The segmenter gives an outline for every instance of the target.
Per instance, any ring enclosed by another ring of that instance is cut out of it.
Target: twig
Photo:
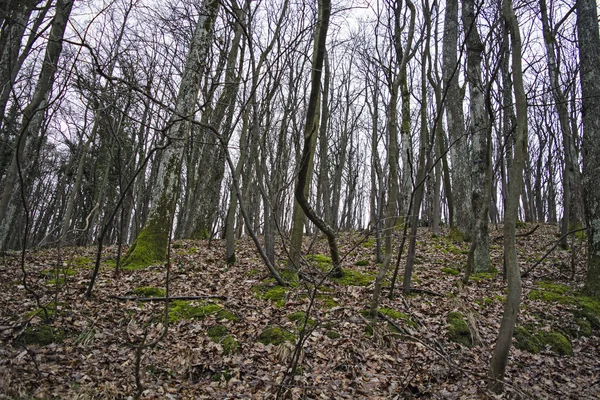
[[[559,238],[551,248],[545,253],[543,257],[538,260],[538,261],[520,276],[524,277],[528,276],[531,271],[535,268],[552,253],[552,252],[560,243],[562,239],[571,234],[586,230],[587,230],[587,227],[586,227],[574,230],[568,232]]]
[[[208,295],[204,296],[187,296],[153,297],[147,297],[125,296],[114,296],[108,296],[113,299],[125,301],[132,301],[147,302],[158,301],[189,300],[193,300],[214,299],[227,300],[227,296],[212,296]]]

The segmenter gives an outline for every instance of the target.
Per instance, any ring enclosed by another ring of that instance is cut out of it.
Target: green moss
[[[63,302],[58,302],[58,307],[56,306],[54,302],[50,302],[42,308],[42,307],[36,309],[25,314],[26,318],[31,318],[35,316],[39,316],[44,322],[48,322],[54,320],[57,315],[57,308],[65,307],[67,304]]]
[[[60,277],[53,279],[52,279],[45,281],[45,284],[50,286],[54,286],[58,284],[60,287],[60,285],[64,285],[66,283],[66,279],[64,276],[60,276]]]
[[[326,336],[330,338],[331,339],[337,339],[341,337],[341,334],[337,331],[333,330],[329,330],[328,332],[327,330]]]
[[[544,290],[563,295],[570,291],[572,289],[568,286],[563,284],[559,284],[550,282],[538,282],[537,285]]]
[[[166,258],[167,249],[169,241],[169,234],[171,222],[170,215],[174,205],[174,199],[169,199],[164,192],[158,201],[155,209],[151,211],[150,215],[145,225],[126,254],[123,260],[122,265],[125,270],[135,270],[144,268],[157,263],[163,262]],[[167,171],[165,176],[176,176],[171,170],[179,168],[177,164],[174,160],[170,165],[166,166]],[[170,183],[166,180],[163,187],[169,187]]]
[[[535,335],[530,332],[526,327],[518,326],[515,329],[513,336],[515,339],[515,347],[521,350],[527,351],[533,353],[539,353],[542,346],[540,339]]]
[[[349,269],[345,269],[344,274],[341,278],[331,277],[332,281],[344,286],[366,286],[375,280],[374,275],[367,273],[363,273]]]
[[[575,297],[577,302],[581,307],[581,308],[589,312],[600,316],[600,299],[595,299],[597,298],[581,295]]]
[[[501,303],[505,303],[506,301],[506,297],[504,296],[498,295],[494,295],[494,299],[500,301]]]
[[[589,322],[591,327],[594,329],[600,329],[600,320],[595,313],[591,312],[588,310],[581,308],[573,311],[574,317],[578,319],[583,319]]]
[[[572,346],[568,339],[562,334],[558,332],[545,332],[540,334],[542,343],[547,346],[549,346],[552,351],[560,355],[572,355],[573,353]]]
[[[567,338],[562,333],[556,332],[532,332],[533,327],[525,327],[521,326],[516,328],[513,336],[515,339],[515,347],[533,353],[537,353],[542,349],[549,347],[551,351],[560,355],[572,355],[573,353],[571,344]]]
[[[216,314],[217,321],[218,320],[224,320],[236,322],[240,320],[240,317],[236,314],[235,313],[225,309],[220,309]]]
[[[217,341],[228,334],[228,331],[226,327],[222,325],[215,325],[208,329],[207,334],[213,341]]]
[[[287,318],[291,321],[295,322],[298,327],[298,328],[302,328],[304,324],[304,322],[306,318],[306,313],[303,311],[298,311],[288,315]],[[306,326],[309,327],[315,326],[315,324],[316,324],[314,320],[310,318],[309,317],[307,321],[306,319]]]
[[[571,297],[565,296],[554,292],[542,290],[533,290],[529,292],[528,298],[534,300],[540,300],[546,302],[553,302],[561,304],[570,304],[574,302],[574,299]]]
[[[443,267],[445,268],[441,268],[441,271],[448,275],[456,276],[460,274],[460,271],[456,269],[449,267]]]
[[[292,287],[297,287],[299,282],[299,277],[297,271],[290,269],[286,269],[282,271],[281,272],[281,276],[284,280],[287,283]]]
[[[449,323],[448,332],[448,336],[450,340],[468,347],[471,347],[473,343],[472,342],[471,334],[468,325],[461,314],[457,312],[450,312],[447,317],[447,322]]]
[[[371,238],[367,240],[366,240],[362,243],[362,247],[366,248],[368,249],[373,247],[376,243],[376,238]]]
[[[76,257],[71,260],[69,264],[73,267],[78,269],[85,268],[93,268],[94,264],[94,260],[93,260],[89,257],[83,256],[79,256],[81,257]]]
[[[458,229],[456,228],[452,228],[446,237],[446,239],[455,242],[464,242],[464,233]]]
[[[232,354],[237,353],[240,351],[241,347],[240,343],[232,336],[228,335],[222,339],[220,343],[223,348],[223,351],[224,355],[228,355]]]
[[[496,270],[490,270],[492,271],[484,272],[480,272],[472,274],[469,278],[469,279],[473,281],[478,282],[488,279],[494,279],[498,275],[498,271]]]
[[[269,344],[273,344],[277,345],[286,342],[291,342],[295,340],[295,335],[292,333],[280,327],[273,326],[269,327],[262,331],[259,337],[259,342],[260,342],[266,345]]]
[[[263,272],[257,269],[251,269],[245,274],[250,277],[251,277],[259,275]]]
[[[370,264],[369,260],[358,260],[360,261],[356,261],[355,264],[357,266],[366,266],[370,265]]]
[[[19,339],[25,344],[28,345],[34,344],[44,346],[48,345],[52,343],[61,343],[65,336],[65,332],[62,330],[54,328],[48,325],[42,325],[35,327],[28,327]]]
[[[311,261],[313,265],[314,265],[321,270],[325,272],[328,272],[332,267],[332,261],[331,257],[325,255],[319,254],[310,254],[306,256],[306,258]]]
[[[275,286],[266,285],[260,284],[262,285],[255,285],[252,289],[257,297],[261,299],[273,301],[277,307],[282,307],[285,303],[286,295],[289,289],[285,287],[277,285]]]
[[[569,329],[570,336],[574,338],[583,337],[588,337],[592,335],[592,328],[591,324],[587,319],[583,318],[575,318],[576,329]]]
[[[518,220],[516,222],[516,228],[518,229],[522,229],[527,227],[527,224],[525,222]]]
[[[169,311],[169,322],[173,323],[177,322],[181,319],[188,320],[200,320],[210,315],[218,312],[223,309],[218,305],[210,302],[202,303],[197,306],[191,304],[190,302],[177,300],[172,302]]]
[[[166,295],[166,291],[164,289],[153,287],[146,286],[144,287],[139,287],[133,290],[133,293],[141,297],[163,297]]]
[[[339,306],[339,303],[331,296],[323,294],[318,294],[314,297],[319,300],[320,300],[325,308],[331,308]]]
[[[378,311],[382,314],[392,319],[405,321],[406,323],[412,327],[417,327],[417,324],[411,319],[410,315],[388,308],[380,308]]]

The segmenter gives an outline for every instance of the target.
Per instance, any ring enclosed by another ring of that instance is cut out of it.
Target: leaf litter
[[[506,393],[497,397],[487,391],[485,378],[501,318],[506,286],[500,273],[477,276],[464,286],[462,278],[468,244],[454,242],[444,236],[433,238],[427,230],[419,230],[413,288],[423,290],[404,295],[400,293],[392,300],[382,297],[383,317],[373,321],[366,314],[373,287],[342,284],[327,280],[317,290],[316,301],[310,306],[314,287],[307,279],[319,280],[325,274],[308,259],[302,270],[302,279],[285,292],[282,307],[252,290],[256,284],[273,285],[251,241],[238,241],[238,263],[230,267],[223,261],[224,245],[221,241],[179,241],[174,244],[169,287],[169,296],[215,296],[213,310],[226,310],[238,318],[225,318],[223,312],[211,312],[174,320],[158,345],[144,350],[139,372],[144,386],[143,399],[275,398],[278,391],[282,398],[373,399],[429,398],[434,399],[523,398],[589,399],[600,398],[600,340],[597,326],[588,336],[578,333],[573,303],[550,302],[528,296],[532,290],[540,290],[540,282],[553,282],[569,286],[571,294],[580,292],[585,276],[585,254],[577,253],[573,261],[571,252],[557,249],[523,280],[523,293],[518,325],[533,327],[541,332],[563,332],[572,344],[573,356],[558,356],[548,345],[536,354],[512,346],[506,377]],[[41,304],[56,308],[56,318],[48,324],[51,332],[64,332],[49,344],[25,343],[25,332],[37,331],[45,323],[34,299],[23,288],[18,254],[5,254],[0,273],[0,398],[129,399],[135,394],[135,345],[160,337],[164,321],[164,301],[136,302],[110,298],[133,294],[139,288],[165,289],[165,265],[114,274],[115,247],[105,250],[102,267],[91,300],[83,297],[91,270],[84,260],[94,258],[94,248],[68,248],[63,256],[72,260],[62,282],[47,285],[48,271],[57,268],[57,250],[43,250],[26,253],[27,284],[40,295]],[[376,275],[378,266],[373,255],[374,247],[357,245],[364,237],[350,233],[339,236],[344,268],[360,272],[362,277]],[[542,226],[531,235],[517,238],[522,271],[535,263],[556,239],[553,226]],[[472,348],[450,341],[447,315],[458,311],[468,327],[472,338]],[[493,231],[490,243],[493,266],[502,269],[502,231]],[[266,344],[259,341],[263,332],[273,326],[290,333],[288,340]],[[225,351],[225,340],[212,340],[207,333],[216,325],[239,345],[239,351]],[[328,255],[326,240],[316,240],[311,253]],[[303,339],[294,376],[288,376],[299,339]],[[460,271],[461,275],[448,275],[440,270],[447,267]],[[202,307],[204,300],[191,300],[188,307]],[[285,253],[279,248],[278,258],[284,261]],[[576,267],[574,279],[570,280],[572,264]]]

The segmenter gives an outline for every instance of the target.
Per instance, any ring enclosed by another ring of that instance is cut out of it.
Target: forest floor
[[[165,301],[143,301],[139,299],[164,296],[166,269],[164,264],[114,275],[116,248],[107,248],[91,300],[83,297],[92,270],[95,248],[63,248],[60,263],[56,248],[29,252],[25,256],[26,288],[23,283],[20,253],[6,253],[0,267],[0,399],[56,398],[73,399],[128,399],[136,395],[136,354],[141,355],[138,371],[144,389],[141,398],[165,399],[276,398],[317,398],[330,399],[359,398],[382,399],[424,398],[439,399],[512,398],[600,399],[600,303],[580,294],[585,273],[585,252],[582,238],[573,240],[573,252],[557,248],[523,280],[522,304],[506,373],[506,392],[498,397],[487,391],[485,379],[501,319],[507,289],[500,273],[475,274],[465,286],[462,281],[468,243],[452,240],[450,233],[434,238],[427,229],[419,229],[412,287],[420,290],[388,300],[389,278],[385,286],[378,320],[369,319],[367,312],[377,271],[374,240],[357,233],[340,235],[339,242],[347,277],[337,280],[327,278],[319,287],[309,281],[321,281],[330,265],[325,239],[317,239],[305,260],[300,280],[285,288],[274,285],[251,241],[238,242],[238,262],[229,268],[223,261],[224,243],[219,240],[174,242],[169,283],[169,296],[196,296],[200,299],[171,301],[165,337]],[[522,272],[530,268],[557,241],[555,226],[541,225],[535,232],[517,238]],[[490,250],[494,267],[502,271],[502,230],[491,230]],[[49,306],[49,323],[32,293],[40,295],[40,304]],[[154,347],[136,350],[142,342],[148,343],[160,338]],[[530,232],[534,225],[519,228],[520,234]],[[284,249],[278,248],[279,260],[286,259]],[[139,298],[128,301],[114,296]]]

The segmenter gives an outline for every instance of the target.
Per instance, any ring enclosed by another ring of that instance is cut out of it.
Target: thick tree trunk
[[[130,248],[123,262],[123,266],[136,267],[142,267],[165,259],[169,240],[170,229],[178,197],[180,175],[185,146],[188,139],[191,121],[194,115],[200,87],[200,78],[204,72],[208,49],[211,43],[213,34],[213,28],[220,2],[216,0],[205,0],[203,4],[203,11],[200,15],[192,40],[175,105],[175,113],[170,120],[169,135],[170,145],[163,151],[156,181],[152,207],[147,222]]]
[[[446,90],[446,117],[450,143],[450,150],[452,169],[452,190],[454,210],[453,214],[454,220],[450,222],[468,238],[470,234],[472,217],[471,204],[468,200],[470,187],[470,177],[469,164],[470,156],[468,150],[468,138],[464,135],[465,127],[463,107],[463,97],[459,85],[459,73],[460,67],[457,56],[458,46],[458,0],[448,0],[446,4],[444,24],[443,51],[443,79]]]
[[[582,101],[583,107],[583,177],[584,197],[588,235],[588,270],[585,287],[585,292],[600,299],[600,41],[598,25],[597,4],[595,0],[577,0],[577,26],[579,46],[581,86],[583,97]]]
[[[466,79],[469,85],[470,103],[470,116],[471,120],[469,131],[472,137],[472,160],[471,174],[472,178],[471,205],[475,219],[475,223],[471,231],[471,236],[473,241],[474,253],[472,257],[475,271],[488,271],[490,267],[488,224],[489,194],[491,190],[491,183],[489,169],[491,165],[491,130],[485,105],[485,93],[481,75],[481,66],[484,47],[478,31],[474,0],[465,0],[462,4],[462,14],[463,26],[466,33],[467,63]]]

